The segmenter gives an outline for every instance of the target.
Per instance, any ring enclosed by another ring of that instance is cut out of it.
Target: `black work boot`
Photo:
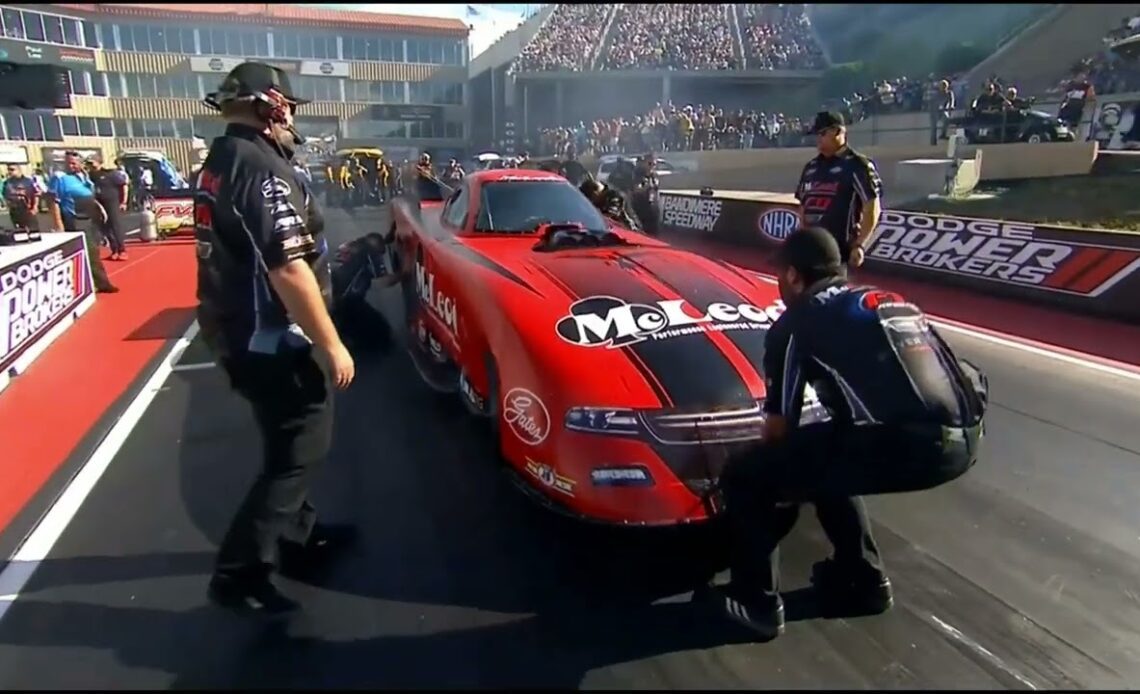
[[[890,581],[882,572],[867,566],[847,567],[830,558],[813,565],[811,581],[817,593],[822,614],[831,617],[849,617],[879,614],[888,611],[893,606],[893,595]]]

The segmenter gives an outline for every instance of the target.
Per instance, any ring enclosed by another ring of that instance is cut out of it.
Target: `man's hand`
[[[863,264],[865,257],[865,253],[863,247],[857,245],[850,250],[849,261],[848,265],[855,268],[859,268]]]
[[[355,366],[353,358],[343,343],[338,340],[327,347],[318,347],[319,352],[326,362],[337,388],[343,390],[347,389],[354,379],[355,375]]]

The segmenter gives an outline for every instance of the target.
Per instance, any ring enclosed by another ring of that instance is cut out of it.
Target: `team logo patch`
[[[291,193],[291,187],[287,182],[278,177],[273,177],[263,182],[261,189],[262,196],[268,200],[271,200],[289,196]]]

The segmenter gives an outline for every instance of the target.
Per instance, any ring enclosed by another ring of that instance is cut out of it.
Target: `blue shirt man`
[[[48,192],[54,196],[59,206],[65,228],[68,227],[69,216],[73,220],[77,215],[77,202],[84,212],[94,199],[94,185],[82,167],[82,163],[78,156],[69,154],[66,160],[66,170],[52,176],[48,184]]]

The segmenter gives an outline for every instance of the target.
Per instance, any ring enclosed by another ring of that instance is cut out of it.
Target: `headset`
[[[298,132],[294,126],[288,123],[288,115],[294,104],[276,88],[270,88],[264,91],[256,91],[243,95],[233,95],[223,101],[239,101],[252,102],[258,118],[267,122],[283,126],[291,133],[295,145],[303,145],[306,139]],[[220,111],[222,102],[218,98],[228,96],[222,92],[214,92],[206,96],[203,102],[215,110]]]

